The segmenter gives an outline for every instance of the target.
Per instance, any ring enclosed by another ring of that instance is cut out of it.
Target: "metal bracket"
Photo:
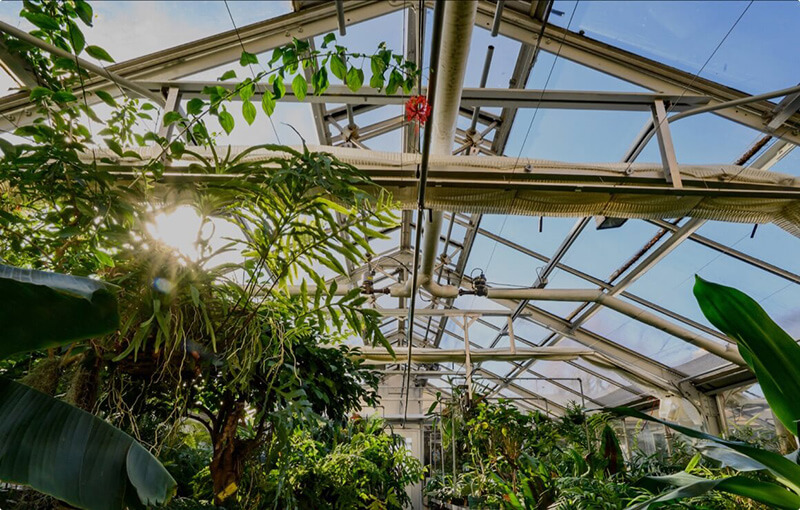
[[[676,188],[682,188],[682,183],[680,173],[675,153],[665,107],[664,101],[660,99],[655,99],[652,110],[653,119],[659,145],[666,180]]]

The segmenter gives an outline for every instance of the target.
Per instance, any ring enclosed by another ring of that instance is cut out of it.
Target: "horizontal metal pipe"
[[[635,305],[599,290],[583,289],[546,289],[533,288],[529,289],[489,289],[487,298],[496,299],[547,301],[588,302],[597,303],[671,335],[728,361],[741,366],[747,365],[739,353],[734,340],[729,340],[729,344],[723,345],[692,331],[669,321],[655,314],[642,309]],[[454,297],[451,286],[431,285],[429,281],[425,288],[435,297]],[[337,288],[336,295],[344,295],[350,290],[345,287]],[[292,287],[290,293],[299,294],[299,287]],[[309,287],[307,291],[309,295],[313,295],[316,290]],[[466,316],[469,311],[457,311]]]
[[[498,299],[517,299],[547,301],[559,301],[592,302],[600,304],[687,342],[738,365],[746,366],[745,362],[735,347],[735,343],[732,339],[728,345],[722,345],[680,326],[618,298],[609,295],[600,290],[567,289],[489,289],[488,297]]]

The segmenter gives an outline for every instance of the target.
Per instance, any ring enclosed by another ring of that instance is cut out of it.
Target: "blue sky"
[[[756,1],[717,50],[717,46],[747,6],[747,2],[644,2],[556,0],[555,9],[565,14],[552,16],[553,23],[579,30],[591,37],[753,94],[788,87],[800,83],[800,53],[797,42],[797,29],[800,25],[800,1]],[[800,319],[796,313],[800,295],[798,286],[688,241],[631,287],[631,291],[706,324],[690,293],[694,273],[741,289],[757,298],[794,336],[800,336]],[[114,1],[93,3],[96,13],[95,28],[86,31],[88,43],[101,45],[121,61],[233,28],[223,2]],[[573,161],[615,162],[620,159],[648,117],[646,113],[549,110],[519,112],[505,153],[510,156]],[[761,134],[712,114],[704,114],[671,125],[679,163],[730,163],[744,152]],[[658,230],[645,222],[629,222],[619,230],[597,231],[591,225],[582,235],[564,262],[604,280]],[[752,225],[707,223],[699,233],[800,274],[800,241],[772,225],[760,226],[754,239],[749,238]],[[685,362],[695,354],[688,345],[606,310],[587,324],[588,329],[613,336],[624,344],[672,365]],[[534,89],[567,90],[643,91],[633,85],[543,51],[526,87]],[[486,269],[490,281],[525,285],[533,283],[540,263],[480,235],[466,268]],[[576,220],[545,218],[543,232],[538,232],[538,218],[486,216],[482,226],[549,257]],[[506,87],[520,44],[502,37],[491,38],[487,30],[475,28],[465,86],[477,86],[487,45],[496,46],[488,87]],[[349,28],[343,43],[353,51],[371,51],[381,42],[402,53],[404,14],[399,12]],[[308,105],[282,105],[278,109],[273,123],[284,144],[298,141],[284,122],[294,125],[310,143],[317,139]],[[292,11],[289,1],[228,2],[238,27]],[[235,143],[245,144],[277,141],[273,126],[261,115],[253,128],[236,130]],[[366,143],[373,149],[395,151],[399,146],[399,134],[393,132]],[[0,19],[27,28],[18,18],[19,2],[0,2]],[[800,151],[794,151],[773,169],[800,176]],[[551,279],[553,289],[588,285],[558,270]],[[387,107],[358,120],[365,124],[400,113],[400,107]],[[638,161],[659,161],[656,143],[652,141]],[[568,313],[569,304],[542,304],[543,308]],[[221,74],[218,68],[192,78],[213,79]],[[473,299],[464,299],[458,306],[486,307]],[[0,91],[14,85],[2,76]],[[531,335],[546,333],[528,325]]]

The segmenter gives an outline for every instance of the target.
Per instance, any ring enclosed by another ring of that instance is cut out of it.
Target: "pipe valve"
[[[375,293],[374,282],[375,271],[373,270],[365,273],[362,283],[361,288],[361,293],[371,295]]]
[[[488,295],[488,289],[487,280],[484,273],[482,271],[479,276],[473,279],[472,283],[475,295],[479,296],[484,297]]]

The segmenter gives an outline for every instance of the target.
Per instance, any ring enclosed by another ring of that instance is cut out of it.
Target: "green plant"
[[[275,465],[265,473],[265,500],[282,508],[307,508],[336,509],[340,508],[399,509],[406,507],[410,501],[405,491],[406,486],[422,480],[423,468],[407,448],[403,438],[385,430],[387,424],[378,418],[363,419],[355,417],[342,426],[336,425],[320,428],[305,428],[295,430],[291,437],[289,449],[283,449]]]
[[[294,430],[314,421],[336,420],[374,398],[375,375],[355,359],[358,355],[337,344],[350,334],[360,334],[367,343],[388,345],[379,328],[377,311],[361,308],[366,299],[357,289],[343,295],[319,273],[346,276],[345,261],[360,263],[371,256],[370,241],[395,224],[391,199],[355,168],[323,153],[278,146],[259,146],[238,154],[219,148],[204,119],[214,116],[227,134],[235,128],[229,109],[238,98],[247,124],[258,116],[252,99],[257,89],[262,93],[262,110],[271,116],[289,81],[297,99],[326,91],[329,73],[345,81],[350,90],[359,90],[365,79],[362,67],[369,62],[372,86],[393,95],[400,87],[409,92],[420,75],[415,65],[380,44],[373,55],[350,53],[328,34],[320,51],[297,39],[274,50],[268,69],[231,87],[227,82],[237,74],[232,69],[186,105],[186,115],[166,111],[158,123],[179,128],[177,138],[168,139],[149,129],[156,107],[137,99],[85,92],[83,82],[89,76],[76,59],[58,58],[4,35],[4,46],[32,64],[41,84],[29,92],[36,111],[31,123],[14,131],[24,143],[0,142],[0,252],[13,264],[96,276],[120,285],[120,330],[72,346],[61,356],[69,362],[69,397],[139,438],[176,465],[189,461],[169,457],[174,440],[188,419],[207,427],[211,449],[205,473],[190,482],[208,500],[235,505],[240,487],[265,442],[286,445]],[[216,266],[209,262],[217,253],[199,238],[200,257],[193,261],[147,233],[155,212],[177,202],[195,205],[205,225],[220,220],[236,226],[242,235],[220,250],[235,250],[241,256],[238,262]],[[91,25],[92,9],[85,1],[24,1],[21,13],[39,28],[33,34],[79,56],[84,51],[97,59],[113,61],[103,49],[86,45],[78,21]],[[177,186],[162,181],[163,173],[180,158],[189,161],[188,171],[210,178]],[[98,99],[113,109],[108,119],[101,119],[89,104]],[[122,164],[130,171],[127,182],[109,172]],[[258,63],[257,56],[242,51],[240,66]],[[154,145],[156,154],[143,158],[135,146]],[[38,366],[20,359],[14,370]],[[272,151],[270,157],[261,159],[256,150]],[[109,149],[96,157],[98,143]],[[310,84],[303,76],[310,69]]]
[[[174,491],[175,481],[150,453],[131,437],[88,413],[17,382],[0,376],[0,480],[27,485],[78,507],[90,509],[136,508],[166,502]],[[105,285],[93,280],[0,265],[0,323],[7,335],[2,352],[3,357],[16,352],[57,346],[110,331],[118,325],[116,301]]]
[[[800,417],[800,405],[796,398],[800,377],[800,346],[768,316],[754,300],[736,289],[708,282],[698,277],[693,291],[703,312],[714,325],[737,342],[741,354],[758,379],[770,406],[781,421],[793,434],[797,435],[797,421]],[[685,471],[674,474],[647,478],[648,483],[671,485],[678,488],[631,508],[648,508],[651,504],[700,495],[716,490],[751,499],[777,508],[800,509],[800,468],[797,450],[786,457],[744,442],[728,440],[655,418],[630,409],[618,408],[615,412],[666,425],[689,437],[706,441],[700,448],[703,454],[739,472],[762,471],[771,474],[765,481],[739,473],[711,480]]]

